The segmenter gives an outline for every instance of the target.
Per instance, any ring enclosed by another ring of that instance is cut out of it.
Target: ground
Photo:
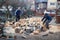
[[[60,40],[60,32],[53,34],[49,34],[45,36],[40,35],[38,36],[39,35],[35,36],[28,36],[26,39],[21,37],[22,36],[18,36],[17,39],[18,40]],[[4,40],[6,39],[1,39],[0,37],[0,40]],[[13,40],[12,38],[11,40]]]

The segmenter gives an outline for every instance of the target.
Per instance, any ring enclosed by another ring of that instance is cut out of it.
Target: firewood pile
[[[21,19],[17,22],[14,23],[14,21],[10,22],[8,20],[5,24],[4,30],[5,34],[5,35],[9,35],[9,34],[14,36],[16,32],[17,33],[22,34],[24,33],[28,35],[37,35],[41,32],[41,28],[42,26],[44,30],[47,31],[46,27],[45,26],[44,24],[43,26],[41,19],[39,18],[28,18],[30,19],[26,18],[28,19]],[[50,25],[51,26],[49,30],[52,32],[55,32],[59,30],[58,28]]]

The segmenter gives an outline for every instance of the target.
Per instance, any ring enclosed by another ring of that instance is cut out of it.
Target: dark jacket
[[[48,20],[52,20],[52,17],[48,14],[46,13],[43,18],[42,21],[45,19]]]
[[[21,10],[17,10],[16,12],[16,16],[20,16],[21,12]]]

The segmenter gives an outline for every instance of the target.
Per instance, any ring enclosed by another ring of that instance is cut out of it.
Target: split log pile
[[[46,26],[42,24],[42,22],[40,18],[28,18],[30,19],[26,18],[28,19],[20,19],[17,23],[16,21],[13,25],[13,21],[11,22],[9,22],[9,21],[5,23],[5,27],[13,27],[9,30],[13,29],[14,31],[13,35],[15,33],[23,34],[23,33],[31,35],[38,35],[41,31],[41,27],[43,27],[43,30],[47,31]],[[50,25],[50,29],[48,30],[51,32],[55,32],[53,33],[60,31],[60,29],[59,29],[55,26]],[[9,33],[8,31],[7,33]],[[27,31],[28,30],[30,31]],[[29,32],[29,33],[28,34],[28,32]]]

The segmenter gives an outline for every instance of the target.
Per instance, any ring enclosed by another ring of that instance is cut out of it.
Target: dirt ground
[[[60,40],[60,32],[57,33],[51,34],[50,34],[42,36],[42,35],[31,36],[27,36],[27,38],[26,39],[20,36],[19,37],[18,35],[16,40]],[[0,40],[6,40],[1,38],[0,38]],[[14,40],[12,39],[7,39],[10,40]]]

